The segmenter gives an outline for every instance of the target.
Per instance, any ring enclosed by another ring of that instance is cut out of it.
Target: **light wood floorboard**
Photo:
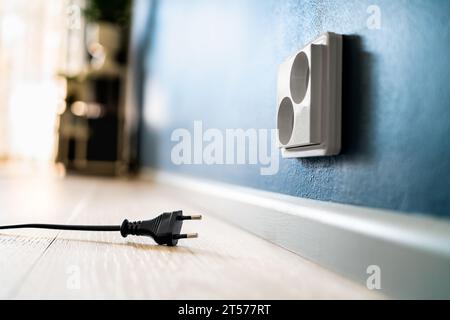
[[[0,231],[0,298],[15,299],[261,299],[359,299],[380,298],[372,292],[292,253],[217,219],[203,211],[204,221],[185,221],[183,232],[200,232],[200,239],[180,241],[180,246],[173,248],[156,246],[151,239],[131,237],[124,239],[117,233],[93,233],[35,230]],[[148,182],[70,177],[64,179],[5,175],[0,175],[0,224],[25,223],[120,224],[124,218],[138,220],[152,218],[161,212],[182,209],[187,213],[197,213],[197,209],[177,196],[179,191],[165,186],[152,184]]]

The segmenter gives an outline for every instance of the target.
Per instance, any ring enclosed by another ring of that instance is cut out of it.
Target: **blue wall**
[[[275,0],[203,0],[162,0],[157,3],[145,61],[145,98],[142,137],[142,160],[145,165],[185,174],[307,198],[450,217],[450,1],[350,0],[283,1]],[[174,128],[192,128],[194,120],[202,120],[205,128],[275,128],[277,68],[285,58],[326,30],[347,35],[344,41],[343,154],[337,157],[281,160],[279,174],[272,176],[260,176],[258,166],[174,166],[170,158],[171,150],[175,143],[169,140]],[[369,14],[365,11],[373,3],[381,8],[381,30],[369,30],[366,24]]]

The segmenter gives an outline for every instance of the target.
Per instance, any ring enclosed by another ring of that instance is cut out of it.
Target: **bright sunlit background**
[[[82,1],[59,0],[0,0],[0,160],[29,160],[39,162],[48,162],[53,159],[56,151],[57,127],[57,114],[65,109],[66,79],[60,74],[66,74],[80,67],[82,56],[74,57],[67,54],[69,52],[82,54],[80,50],[66,50],[75,46],[81,35],[76,33],[80,26],[80,15],[75,8],[74,4],[82,4]]]

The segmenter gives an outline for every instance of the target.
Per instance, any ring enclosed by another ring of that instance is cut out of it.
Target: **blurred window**
[[[58,112],[65,108],[64,101],[66,93],[66,76],[72,76],[82,71],[84,60],[84,34],[81,8],[85,0],[0,0],[0,159],[48,161],[53,159],[55,151],[57,119]]]

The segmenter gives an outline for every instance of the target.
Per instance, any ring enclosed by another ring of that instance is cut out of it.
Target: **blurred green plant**
[[[130,22],[131,14],[132,0],[88,0],[86,8],[84,11],[85,16],[88,21],[93,22],[104,21],[118,24],[123,26],[127,26]]]

